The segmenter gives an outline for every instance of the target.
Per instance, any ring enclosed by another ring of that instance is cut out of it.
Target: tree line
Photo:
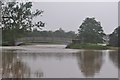
[[[27,37],[55,37],[68,38],[74,39],[76,36],[75,32],[74,31],[70,31],[66,32],[61,28],[57,29],[59,30],[53,31],[39,31],[36,29],[27,33],[26,36]]]
[[[36,9],[35,11],[32,11],[32,2],[21,3],[15,2],[5,2],[7,3],[2,3],[2,36],[2,41],[6,43],[11,43],[11,45],[15,45],[15,40],[21,37],[27,36],[30,37],[39,36],[43,36],[48,37],[46,36],[53,37],[66,37],[78,39],[80,42],[78,43],[104,43],[105,41],[104,37],[106,36],[106,35],[103,30],[100,22],[95,19],[96,18],[91,18],[87,17],[79,27],[77,36],[73,31],[66,32],[60,28],[59,30],[53,31],[39,31],[36,29],[42,29],[42,27],[45,27],[45,23],[41,21],[34,22],[34,23],[32,22],[34,18],[40,16],[44,11]],[[119,27],[115,29],[114,32],[109,35],[109,45],[114,46],[118,46],[119,40],[119,35],[118,37],[120,30],[119,32]]]

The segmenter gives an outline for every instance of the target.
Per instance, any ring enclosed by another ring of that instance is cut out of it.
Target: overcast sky
[[[83,21],[86,17],[95,17],[97,21],[100,21],[104,31],[107,34],[112,33],[114,29],[118,26],[118,3],[116,2],[34,2],[33,5],[33,10],[37,9],[44,10],[43,16],[41,17],[39,17],[35,20],[41,20],[46,23],[45,29],[44,27],[43,30],[52,30],[54,31],[60,28],[61,28],[66,31],[75,31],[77,32],[79,27]]]

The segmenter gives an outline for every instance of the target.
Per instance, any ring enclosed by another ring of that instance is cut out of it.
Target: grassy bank
[[[43,44],[65,44],[61,42],[31,42],[27,43],[29,42],[22,43],[18,45],[13,44],[10,42],[2,42],[2,44],[0,45],[5,46],[19,46],[26,45],[30,45]]]
[[[109,46],[109,49],[112,50],[120,50],[120,47],[115,47]]]
[[[82,44],[74,44],[72,43],[66,46],[68,47],[65,48],[78,49],[90,49],[103,50],[109,49],[109,47],[100,45],[87,43],[85,44],[86,43]]]

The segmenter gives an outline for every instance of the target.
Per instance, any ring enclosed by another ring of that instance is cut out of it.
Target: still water
[[[65,49],[65,46],[67,45],[28,45],[30,46],[26,46],[8,47],[2,47],[2,68],[3,66],[2,73],[2,77],[5,78],[87,78],[85,77],[92,78],[118,78],[118,53],[117,51],[107,50],[85,50],[69,49]]]

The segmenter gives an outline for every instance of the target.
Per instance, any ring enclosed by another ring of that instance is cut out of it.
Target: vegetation
[[[96,18],[86,18],[79,28],[78,32],[79,30],[79,33],[78,38],[82,41],[80,42],[87,43],[103,43],[104,39],[103,41],[103,36],[105,35],[101,26],[100,22],[98,22],[94,19]]]
[[[2,7],[2,32],[3,36],[2,34],[2,40],[4,44],[15,45],[15,40],[20,37],[24,36],[27,33],[25,32],[32,31],[32,29],[36,27],[39,28],[44,27],[44,23],[40,21],[33,23],[32,22],[33,18],[38,16],[42,14],[43,12],[42,10],[38,10],[38,9],[32,12],[31,7],[32,9],[32,2],[21,3],[15,2],[7,2],[3,4]]]
[[[107,49],[107,47],[105,46],[99,45],[96,43],[103,43],[104,41],[103,37],[105,36],[105,35],[101,26],[100,22],[98,22],[94,19],[96,18],[86,18],[79,28],[78,31],[79,31],[77,39],[77,44],[75,41],[67,46],[66,48],[81,49]]]
[[[66,48],[79,49],[92,49],[101,50],[108,49],[108,47],[106,46],[104,46],[96,44],[87,43],[75,44],[71,43],[73,44],[69,44]]]
[[[61,27],[59,30],[53,31],[41,31],[35,30],[32,32],[28,32],[26,36],[29,37],[55,37],[68,38],[72,38],[70,39],[74,38],[73,39],[77,36],[76,35],[74,31],[65,32]]]
[[[17,2],[4,2],[2,6],[2,27],[0,29],[2,29],[2,45],[15,45],[16,40],[24,36],[29,37],[57,37],[66,38],[77,39],[77,41],[73,40],[78,43],[72,43],[67,46],[67,48],[71,48],[94,49],[107,49],[108,47],[100,45],[97,44],[99,43],[103,43],[104,41],[103,37],[106,36],[102,28],[101,23],[94,18],[91,18],[87,17],[80,26],[78,30],[79,31],[78,35],[74,34],[76,33],[72,31],[66,32],[60,28],[59,30],[53,31],[38,31],[37,28],[41,28],[40,29],[45,26],[45,23],[41,22],[43,21],[39,21],[34,23],[33,22],[34,17],[40,16],[43,12],[42,10],[35,9],[37,10],[33,11],[31,10],[32,6],[32,2],[21,3]],[[120,43],[119,37],[118,35],[120,31],[119,30],[120,27],[117,27],[111,35],[110,33],[110,36],[109,45],[115,47],[119,47]]]
[[[109,45],[105,46],[99,45],[95,43],[96,44],[92,43],[72,43],[67,46],[67,48],[80,49],[105,49],[118,50],[120,46],[120,41],[119,43],[120,39],[119,41],[120,36],[119,38],[120,31],[118,30],[120,30],[120,26],[116,28],[113,32],[113,33],[109,35]]]
[[[120,25],[119,27],[115,29],[113,33],[109,35],[110,39],[109,41],[109,45],[115,47],[120,47],[120,41],[119,43],[120,39],[119,41],[120,37],[119,38],[120,30],[119,32],[120,28]]]

